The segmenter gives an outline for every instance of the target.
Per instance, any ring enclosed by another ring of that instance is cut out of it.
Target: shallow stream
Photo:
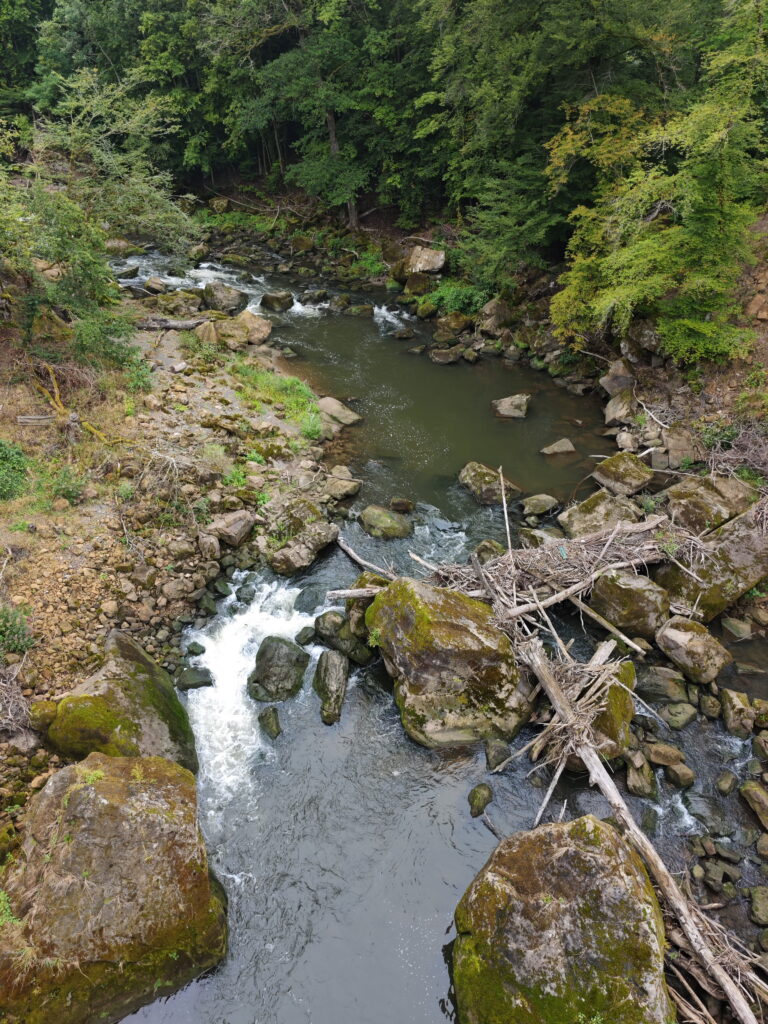
[[[325,591],[351,584],[359,570],[336,548],[298,579],[284,580],[259,572],[255,599],[247,608],[226,597],[216,618],[186,640],[198,639],[207,649],[197,662],[211,669],[216,686],[188,694],[188,705],[202,763],[198,783],[201,821],[213,866],[229,895],[230,953],[215,973],[125,1019],[133,1024],[438,1024],[453,1019],[448,961],[455,904],[497,843],[487,826],[469,816],[467,794],[486,774],[483,751],[431,752],[412,743],[403,732],[386,677],[377,666],[354,673],[339,725],[327,728],[320,720],[318,699],[308,684],[320,649],[315,649],[303,692],[278,707],[284,733],[273,743],[261,735],[256,717],[263,706],[249,699],[244,686],[261,639],[270,634],[292,637],[325,606]],[[377,306],[374,319],[353,318],[299,303],[287,313],[273,316],[276,337],[298,353],[290,368],[322,391],[349,401],[366,419],[346,434],[341,456],[365,482],[356,508],[397,495],[417,501],[415,534],[405,541],[374,541],[351,521],[343,531],[353,547],[372,560],[414,574],[409,549],[430,560],[459,560],[483,537],[502,539],[503,525],[498,511],[480,508],[456,483],[457,472],[470,458],[497,465],[527,493],[547,492],[566,502],[594,464],[590,456],[611,453],[614,445],[600,435],[602,417],[597,399],[573,397],[541,373],[486,358],[476,365],[438,366],[406,350],[426,340],[426,328],[391,308],[384,292],[363,297]],[[494,799],[487,812],[504,834],[531,826],[543,793],[526,778],[531,765],[523,758],[492,780]],[[214,277],[245,289],[256,303],[265,290],[327,287],[327,283],[274,274],[257,277],[214,264],[173,277],[161,258],[138,259],[141,279],[157,272],[176,287],[199,286]],[[682,865],[682,836],[701,831],[677,792],[662,782],[660,803],[630,800],[674,868]],[[691,749],[702,792],[712,792],[712,776],[729,760],[746,760],[749,748],[711,725],[681,741]],[[560,784],[551,810],[556,816],[567,798],[567,815],[607,812],[600,796],[571,781]],[[506,423],[493,418],[489,401],[521,390],[533,394],[528,419]],[[538,454],[541,447],[565,436],[572,438],[578,453],[553,459]],[[563,632],[587,644],[576,622],[563,622]],[[415,330],[413,340],[396,340],[393,333],[405,324]]]

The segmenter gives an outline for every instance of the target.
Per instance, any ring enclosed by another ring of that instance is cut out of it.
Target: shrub
[[[18,609],[0,605],[0,654],[4,655],[9,653],[22,654],[34,646],[35,640],[28,627],[25,614]]]
[[[143,358],[135,354],[126,365],[125,369],[127,390],[132,393],[141,392],[149,392],[152,387],[152,368]]]
[[[64,466],[54,474],[51,480],[51,492],[55,498],[61,497],[71,502],[75,502],[79,500],[86,484],[86,478],[68,466]]]
[[[473,315],[491,298],[491,292],[486,289],[448,279],[443,281],[435,290],[429,293],[429,298],[437,307],[440,312],[445,314],[456,312]]]
[[[29,462],[21,449],[17,445],[8,443],[0,440],[0,500],[9,500],[18,496],[24,490]]]

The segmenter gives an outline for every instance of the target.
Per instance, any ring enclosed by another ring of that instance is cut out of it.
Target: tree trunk
[[[326,112],[326,120],[329,137],[330,152],[332,156],[338,155],[340,151],[338,140],[335,113],[329,109]],[[356,199],[350,198],[347,202],[348,220],[350,229],[359,227],[359,218],[358,207]]]

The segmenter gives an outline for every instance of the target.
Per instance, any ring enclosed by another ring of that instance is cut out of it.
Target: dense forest
[[[750,339],[736,316],[734,288],[758,236],[753,228],[764,201],[768,106],[764,0],[522,0],[513,4],[495,0],[184,0],[0,0],[0,145],[7,163],[0,216],[0,247],[17,262],[25,251],[59,259],[61,244],[82,255],[76,276],[80,305],[98,303],[105,286],[98,264],[88,256],[104,223],[113,232],[154,234],[178,244],[191,228],[170,197],[236,178],[272,192],[298,188],[342,212],[353,230],[372,208],[389,210],[393,222],[409,231],[429,221],[452,223],[459,236],[451,270],[488,292],[509,290],[522,266],[563,267],[551,314],[558,331],[578,344],[598,331],[620,337],[635,316],[654,316],[665,351],[682,363],[739,354]],[[14,188],[19,170],[38,187]],[[66,197],[45,186],[67,180]]]

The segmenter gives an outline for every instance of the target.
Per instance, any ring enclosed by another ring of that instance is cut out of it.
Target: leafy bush
[[[17,654],[22,654],[34,646],[36,642],[28,627],[25,614],[19,609],[0,605],[0,656],[10,653]]]
[[[492,297],[490,290],[482,288],[469,284],[447,279],[442,282],[435,290],[429,293],[429,298],[437,307],[440,312],[445,314],[456,312],[473,315]]]
[[[0,440],[0,500],[9,500],[15,498],[24,490],[29,462],[21,449],[16,445]]]
[[[136,353],[130,360],[125,368],[127,390],[132,393],[141,392],[149,392],[152,387],[152,369],[149,363]]]
[[[86,485],[86,478],[68,466],[63,466],[51,477],[50,488],[52,495],[56,498],[62,497],[71,502],[75,502],[79,500]]]

